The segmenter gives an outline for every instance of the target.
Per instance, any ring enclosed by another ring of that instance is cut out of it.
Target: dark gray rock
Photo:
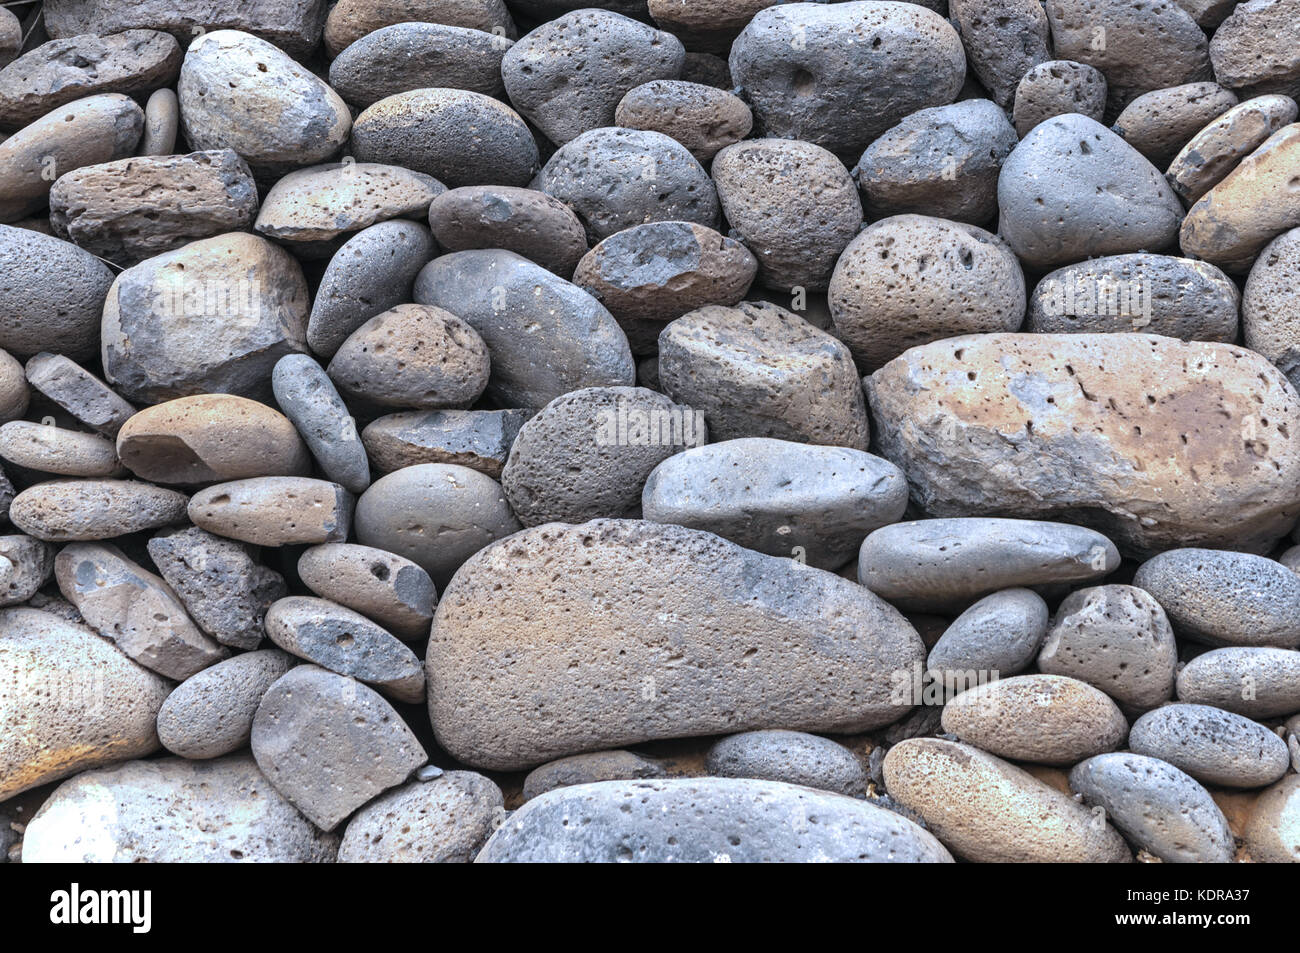
[[[927,670],[946,680],[960,674],[968,684],[978,680],[980,674],[1004,676],[1016,675],[1028,667],[1036,655],[1048,628],[1049,610],[1042,597],[1032,590],[1021,588],[1008,588],[983,597],[959,615],[946,629],[932,648],[927,660]],[[973,673],[975,679],[967,678],[966,673]]]
[[[1203,783],[1230,788],[1258,788],[1271,784],[1281,778],[1291,763],[1284,740],[1265,727],[1240,715],[1204,705],[1170,704],[1147,713],[1133,723],[1128,745],[1134,753],[1160,759],[1175,766]]]
[[[1178,673],[1177,692],[1179,701],[1216,707],[1252,718],[1271,718],[1300,712],[1300,652],[1268,647],[1229,647],[1206,652],[1189,661]]]
[[[588,247],[585,228],[573,210],[556,198],[535,190],[503,186],[472,186],[450,190],[434,200],[429,209],[429,222],[438,246],[447,252],[481,249],[503,249],[519,254],[568,280]]]
[[[1023,138],[1036,126],[1047,119],[1069,113],[1079,113],[1100,123],[1105,114],[1107,87],[1105,77],[1095,67],[1068,60],[1050,60],[1028,70],[1020,80],[1016,89],[1012,119],[1018,135]]]
[[[340,843],[339,861],[345,863],[470,863],[505,818],[504,798],[500,788],[485,776],[466,771],[450,771],[432,780],[414,782],[380,797],[359,811],[349,822]]]
[[[354,494],[362,493],[370,483],[369,462],[354,420],[324,369],[307,354],[291,354],[281,359],[273,370],[272,383],[276,401],[302,437],[326,477]]]
[[[298,663],[295,658],[277,649],[265,649],[240,654],[210,667],[186,680],[169,694],[159,712],[157,721],[159,738],[166,749],[184,758],[200,760],[220,757],[246,747],[249,743],[254,717],[262,698],[271,685]]]
[[[380,473],[390,473],[404,467],[427,463],[455,464],[479,471],[498,481],[513,443],[524,422],[532,415],[532,410],[516,410],[443,411],[400,413],[380,417],[365,427],[361,437],[373,465]]]
[[[829,739],[802,732],[779,730],[764,730],[731,735],[716,742],[706,752],[706,768],[710,775],[729,778],[747,778],[782,782],[853,797],[866,797],[867,774],[856,756],[845,747]]]
[[[94,256],[68,242],[31,230],[0,225],[0,347],[21,359],[46,351],[66,356],[79,362],[95,354],[102,307],[114,279],[112,271]]]
[[[667,773],[660,763],[627,750],[612,750],[574,755],[544,764],[530,771],[523,782],[523,799],[527,801],[558,788],[604,781],[635,780],[666,777]]]
[[[384,98],[412,90],[439,87],[466,90],[498,98],[506,92],[501,73],[502,58],[513,43],[505,37],[481,30],[437,23],[405,22],[383,27],[362,37],[343,50],[332,62],[329,69],[329,84],[352,106],[363,109]]]
[[[948,0],[950,20],[961,38],[971,69],[999,106],[1010,107],[1019,82],[1030,69],[1050,59],[1048,20],[1041,4],[1035,0]]]

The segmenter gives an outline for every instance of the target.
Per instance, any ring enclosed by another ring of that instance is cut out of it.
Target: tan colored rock
[[[28,488],[14,498],[9,514],[11,520],[20,530],[39,539],[57,542],[106,539],[183,522],[186,516],[187,499],[182,493],[138,481],[107,479],[73,479],[39,483]]]
[[[14,420],[23,416],[26,412],[29,404],[30,394],[23,364],[7,351],[0,348],[0,421]]]
[[[741,98],[727,91],[693,82],[666,79],[652,81],[632,89],[623,98],[616,109],[615,124],[621,127],[655,131],[665,134],[684,145],[699,162],[707,163],[723,148],[745,139],[753,128],[753,118],[750,108]]]
[[[1297,103],[1288,96],[1273,94],[1247,100],[1228,110],[1196,133],[1171,162],[1166,177],[1174,191],[1187,203],[1194,203],[1233,170],[1240,160],[1251,153],[1273,134],[1297,118]]]
[[[787,560],[755,553],[701,531],[633,520],[599,520],[575,526],[554,523],[524,531],[480,551],[463,566],[445,591],[435,615],[426,661],[431,719],[439,742],[460,761],[484,768],[517,770],[567,755],[660,739],[779,727],[816,732],[856,732],[891,723],[908,709],[894,697],[894,673],[923,665],[924,645],[899,612],[866,590],[840,577]]]
[[[0,426],[0,456],[7,462],[39,472],[71,477],[103,477],[121,475],[123,471],[111,441],[99,435],[70,430],[31,421],[11,421]]]
[[[1258,863],[1300,863],[1300,775],[1291,774],[1265,790],[1258,798],[1242,832],[1242,837],[1252,859]]]
[[[201,490],[189,500],[188,516],[196,525],[214,534],[262,546],[335,542],[346,540],[350,526],[354,501],[352,496],[338,484],[306,477],[268,476],[221,483]]]
[[[369,546],[343,543],[330,543],[310,548],[303,553],[297,564],[300,578],[306,586],[319,595],[366,615],[403,640],[427,638],[437,596],[434,584],[426,572],[415,563],[399,555]]]
[[[890,796],[923,818],[929,830],[956,855],[969,861],[1067,863],[1130,862],[1133,855],[1118,832],[1090,809],[1019,768],[972,746],[935,738],[915,738],[900,743],[891,748],[884,761],[884,780]]]
[[[145,105],[145,127],[138,151],[139,156],[168,156],[174,153],[179,129],[180,117],[178,97],[173,89],[165,88],[156,91],[150,96]]]
[[[1159,168],[1165,168],[1189,140],[1211,122],[1239,103],[1236,95],[1213,82],[1198,82],[1146,92],[1131,102],[1117,118],[1113,130]]]
[[[209,394],[176,399],[144,409],[129,419],[117,436],[117,451],[123,463],[142,479],[158,483],[188,484],[235,480],[263,476],[305,476],[311,473],[311,456],[292,423],[284,415],[262,403],[233,395]]]
[[[326,51],[330,57],[335,57],[349,45],[364,36],[386,26],[408,22],[430,22],[479,30],[512,39],[519,35],[503,0],[340,0],[331,10],[325,24],[324,37]]]
[[[1300,400],[1280,372],[1255,353],[1239,347],[1136,334],[1032,335],[997,334],[954,338],[910,350],[864,381],[878,427],[881,454],[905,470],[915,503],[930,516],[1003,515],[1047,519],[1062,515],[1100,530],[1130,554],[1143,555],[1178,546],[1208,546],[1263,553],[1293,525],[1300,514],[1300,448],[1293,441],[1300,432]]]

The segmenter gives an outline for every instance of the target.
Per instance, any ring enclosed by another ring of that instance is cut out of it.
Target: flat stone
[[[359,811],[348,824],[340,845],[340,863],[471,863],[487,840],[505,818],[504,798],[499,787],[486,777],[469,771],[450,771],[431,781],[412,783],[382,796]]]
[[[137,410],[97,377],[64,355],[42,352],[30,358],[25,367],[26,377],[31,386],[82,423],[114,439],[122,426]]]
[[[1300,652],[1270,647],[1229,647],[1206,652],[1189,661],[1178,673],[1177,692],[1179,701],[1216,707],[1255,719],[1271,718],[1300,712]]]
[[[300,665],[283,676],[268,690],[258,709],[252,729],[252,751],[259,767],[279,792],[320,829],[330,832],[357,809],[387,790],[401,784],[428,759],[425,750],[403,720],[379,694],[356,681],[311,665]]]
[[[436,589],[427,573],[413,562],[399,555],[368,546],[343,543],[332,543],[309,548],[298,560],[298,573],[304,584],[318,595],[369,617],[402,640],[418,640],[427,637],[437,596]]]
[[[527,801],[558,788],[604,781],[660,778],[668,776],[665,768],[658,762],[627,750],[612,750],[575,755],[546,763],[530,771],[524,780],[523,799]]]
[[[38,483],[14,497],[8,516],[17,528],[39,539],[54,542],[106,539],[184,522],[186,515],[187,497],[179,492],[136,481],[107,479],[85,480],[76,479]]]
[[[1287,96],[1272,94],[1247,100],[1230,109],[1208,124],[1191,138],[1169,165],[1166,177],[1174,191],[1188,204],[1195,203],[1234,169],[1242,159],[1251,154],[1271,136],[1297,119],[1296,101]]]
[[[47,424],[17,420],[0,425],[0,456],[8,463],[34,471],[61,476],[94,478],[122,475],[123,470],[112,442],[100,435],[70,430]]]
[[[199,491],[189,501],[188,516],[196,525],[215,534],[261,546],[275,546],[345,541],[351,525],[354,497],[338,484],[306,477],[279,476],[253,478],[218,484]]]
[[[1128,746],[1133,752],[1166,761],[1203,783],[1230,788],[1257,788],[1272,784],[1283,776],[1290,764],[1286,742],[1264,726],[1240,715],[1204,705],[1170,704],[1147,713],[1133,723]]]
[[[532,414],[531,410],[515,409],[511,410],[457,410],[399,413],[378,418],[366,426],[360,435],[372,465],[381,473],[388,473],[410,466],[427,463],[455,464],[473,469],[499,481],[511,448],[520,428]]]
[[[853,733],[889,724],[907,712],[890,690],[893,673],[921,663],[925,649],[915,631],[897,611],[847,579],[748,550],[697,530],[632,520],[600,520],[577,526],[555,524],[529,529],[475,553],[445,589],[435,615],[426,661],[431,719],[441,747],[467,765],[514,771],[571,754],[609,749],[650,740],[778,727],[817,732]]]
[[[273,372],[272,383],[277,402],[303,439],[327,479],[340,484],[351,493],[360,494],[370,485],[369,462],[354,419],[323,368],[306,354],[290,354],[280,359]]]
[[[517,187],[482,185],[451,189],[434,199],[429,208],[429,223],[438,246],[447,252],[499,248],[518,254],[568,280],[588,248],[584,224],[569,206],[544,192]]]
[[[731,735],[714,743],[706,753],[706,767],[710,775],[732,778],[750,778],[782,782],[853,797],[865,797],[868,781],[864,767],[850,750],[829,739],[807,733],[782,730],[766,730]]]
[[[30,230],[0,225],[0,273],[5,276],[0,289],[0,346],[19,360],[43,352],[53,352],[69,362],[87,359],[96,353],[99,323],[105,298],[114,280],[112,270],[89,253],[68,242]]]
[[[235,752],[249,744],[254,716],[262,698],[271,685],[298,663],[295,658],[277,649],[266,649],[240,654],[208,668],[188,679],[170,693],[158,714],[158,733],[163,746],[173,753],[189,759],[212,759]]]

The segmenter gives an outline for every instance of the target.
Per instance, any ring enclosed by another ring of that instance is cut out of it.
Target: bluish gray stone
[[[1282,777],[1291,762],[1284,740],[1260,723],[1221,709],[1200,704],[1169,704],[1147,713],[1133,723],[1128,744],[1133,752],[1167,761],[1203,783],[1232,788],[1256,788],[1268,785]]]
[[[277,403],[299,432],[327,478],[358,495],[370,485],[369,462],[354,419],[323,368],[307,354],[292,354],[282,358],[273,369],[272,382]]]
[[[931,649],[927,662],[927,670],[937,673],[952,672],[996,673],[1000,676],[1015,675],[1027,668],[1037,652],[1048,627],[1049,609],[1041,596],[1029,589],[1008,588],[984,597],[968,608],[949,625]]]
[[[1177,693],[1180,701],[1217,707],[1251,718],[1271,718],[1300,712],[1300,652],[1270,647],[1228,647],[1205,652],[1188,662],[1177,674]]]
[[[295,658],[277,649],[266,649],[239,654],[204,670],[175,688],[163,704],[157,719],[158,734],[163,746],[173,753],[188,759],[210,759],[232,753],[248,745],[254,717],[263,696],[273,683],[298,663]]]
[[[762,730],[731,735],[716,742],[706,752],[706,769],[710,775],[731,778],[745,778],[784,782],[852,797],[866,797],[867,776],[864,767],[850,750],[827,738],[802,732],[782,730]]]

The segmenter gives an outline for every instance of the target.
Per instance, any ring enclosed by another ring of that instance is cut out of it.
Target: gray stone
[[[382,796],[359,811],[348,824],[340,844],[339,861],[346,863],[471,863],[487,840],[505,818],[504,798],[499,787],[486,777],[469,771],[452,771],[428,782],[410,784]]]
[[[1257,788],[1272,784],[1283,776],[1290,764],[1289,752],[1283,739],[1265,727],[1240,715],[1204,705],[1170,704],[1147,713],[1133,723],[1128,744],[1134,753],[1160,759],[1173,765],[1205,784],[1231,788]]]
[[[72,360],[83,360],[95,354],[101,311],[113,279],[113,271],[89,253],[68,242],[30,230],[0,225],[0,346],[19,359],[43,352],[54,352]]]
[[[975,99],[914,112],[870,144],[853,170],[853,176],[862,193],[868,217],[913,213],[984,225],[998,214],[997,185],[1002,164],[1018,143],[1017,135],[1004,110],[989,100]]]
[[[1250,270],[1241,301],[1243,339],[1246,346],[1261,354],[1282,371],[1294,386],[1300,383],[1300,301],[1294,277],[1300,265],[1300,228],[1294,228],[1278,236],[1265,247]]]
[[[677,78],[681,72],[686,52],[677,37],[617,13],[583,8],[543,24],[519,40],[503,57],[502,74],[510,101],[554,143],[561,146],[588,130],[615,125],[615,110],[625,94],[646,81]],[[580,62],[585,68],[574,68]]]
[[[1183,208],[1160,172],[1134,148],[1098,122],[1076,113],[1047,119],[1030,131],[1004,162],[998,184],[1000,234],[1027,266],[1043,269],[1074,263],[1085,258],[1141,251],[1162,251],[1176,241]]]
[[[1104,754],[1085,760],[1070,770],[1070,787],[1083,798],[1085,804],[1103,809],[1107,818],[1133,843],[1169,863],[1231,863],[1236,846],[1225,816],[1208,792],[1189,775],[1162,760],[1126,752]]]
[[[314,297],[306,333],[307,341],[313,352],[323,359],[331,358],[345,339],[371,318],[411,299],[416,274],[435,256],[436,246],[428,229],[412,221],[394,220],[374,224],[353,235],[331,259]]]
[[[926,664],[927,670],[956,687],[955,679],[960,676],[965,684],[977,683],[980,673],[997,673],[998,677],[1015,675],[1026,669],[1033,660],[1047,631],[1049,619],[1048,607],[1040,595],[1026,588],[1007,588],[980,599],[959,615],[946,629],[931,649]]]
[[[498,248],[517,253],[568,280],[588,248],[585,228],[573,210],[556,198],[535,190],[504,186],[470,186],[450,190],[434,200],[429,209],[429,222],[438,246],[447,252]]]
[[[35,472],[62,476],[87,478],[121,476],[124,472],[112,441],[100,435],[65,429],[48,424],[16,419],[0,425],[0,456],[9,464]]]
[[[752,112],[742,98],[726,90],[683,79],[662,79],[645,83],[630,90],[619,103],[615,114],[614,126],[660,132],[682,143],[701,164],[710,161],[720,149],[745,139],[752,130]]]
[[[177,597],[162,579],[127,558],[116,546],[99,543],[74,543],[64,547],[55,560],[55,575],[61,593],[78,608],[85,621],[139,664],[166,677],[182,681],[229,656],[228,651],[205,635],[191,620]]]
[[[407,91],[436,87],[463,89],[489,96],[501,97],[505,91],[501,70],[502,57],[513,44],[505,37],[481,30],[436,23],[406,22],[386,26],[369,33],[347,47],[334,59],[329,68],[329,84],[355,108],[363,109],[382,99]]]
[[[331,9],[324,28],[324,44],[327,54],[332,57],[341,56],[348,46],[390,25],[420,21],[488,32],[504,40],[513,40],[518,34],[510,13],[503,0],[339,0]]]
[[[666,777],[667,773],[660,763],[627,750],[612,750],[575,755],[546,763],[530,771],[524,780],[523,799],[527,801],[558,788],[604,781],[645,779]]]
[[[35,484],[14,497],[8,516],[18,529],[39,539],[55,542],[107,539],[132,533],[185,522],[187,500],[184,494],[139,481],[100,479],[96,480],[59,480]]]
[[[687,862],[883,862],[922,863],[949,862],[952,858],[936,838],[903,816],[865,801],[773,781],[724,778],[600,782],[552,791],[530,801],[512,815],[479,854],[478,862]],[[565,824],[564,818],[584,817],[586,824]]]
[[[26,377],[32,387],[82,423],[110,437],[115,437],[123,424],[136,412],[135,408],[98,378],[62,354],[43,352],[30,357],[25,367]]]
[[[138,149],[139,156],[168,156],[174,154],[180,123],[179,101],[174,89],[164,88],[155,91],[148,99],[145,106],[144,129]]]
[[[213,759],[236,751],[249,745],[254,717],[262,698],[271,685],[298,663],[295,658],[277,649],[266,649],[240,654],[210,667],[188,679],[170,693],[158,714],[157,723],[159,738],[166,749],[187,759]]]
[[[271,377],[276,401],[302,437],[326,477],[354,494],[362,493],[370,483],[369,463],[354,420],[324,369],[309,356],[302,354],[290,354],[278,361]]]
[[[1100,71],[1091,66],[1068,60],[1052,60],[1040,64],[1027,71],[1020,80],[1016,90],[1012,118],[1018,135],[1023,138],[1041,122],[1059,115],[1077,113],[1099,122],[1104,118],[1107,95],[1106,80]]]
[[[60,786],[30,822],[23,843],[23,860],[29,863],[116,863],[271,862],[304,863],[333,862],[338,840],[321,834],[276,791],[249,756],[238,755],[216,761],[196,762],[178,758],[131,762],[117,767],[88,772]]]
[[[25,374],[24,365],[5,350],[0,349],[0,421],[7,421],[19,419],[27,412],[31,398],[30,389]]]
[[[1293,0],[1249,0],[1236,5],[1215,31],[1209,46],[1209,54],[1216,78],[1224,85],[1254,95],[1265,93],[1282,93],[1294,96],[1300,94],[1300,27],[1300,4]]]
[[[298,559],[298,572],[303,583],[315,593],[367,616],[404,641],[419,640],[427,637],[437,596],[435,587],[426,572],[412,561],[393,553],[367,546],[342,543],[331,543],[310,548]]]
[[[1241,160],[1254,151],[1275,133],[1297,119],[1296,101],[1284,95],[1266,95],[1244,101],[1225,112],[1194,135],[1171,162],[1165,176],[1176,194],[1189,204],[1196,202],[1231,172]]]
[[[856,756],[845,747],[827,738],[801,732],[782,730],[764,730],[731,735],[714,743],[706,752],[706,769],[710,775],[731,778],[748,778],[782,782],[853,797],[866,797],[867,774]]]
[[[774,139],[747,140],[720,151],[712,167],[721,204],[733,235],[748,245],[760,264],[759,282],[770,289],[787,291],[800,287],[808,291],[825,291],[837,259],[862,226],[863,212],[857,189],[843,164],[831,153],[809,142]]]
[[[559,148],[532,182],[530,187],[548,194],[570,206],[584,223],[593,243],[634,225],[659,221],[687,221],[715,228],[718,223],[719,202],[713,180],[684,146],[659,132],[610,127],[589,130]]]
[[[214,485],[199,491],[189,501],[188,516],[197,526],[219,535],[260,546],[277,546],[345,541],[349,532],[355,500],[342,486],[332,482],[304,477],[281,476],[252,478]]]
[[[1117,118],[1113,130],[1159,168],[1165,168],[1194,135],[1238,103],[1236,95],[1213,82],[1200,82],[1151,91],[1134,99]]]
[[[514,409],[510,410],[459,410],[399,413],[378,418],[364,428],[361,437],[374,468],[381,473],[389,473],[410,466],[428,463],[453,464],[473,469],[499,481],[511,448],[520,428],[533,413],[529,410]]]
[[[455,253],[435,259],[421,271],[415,283],[415,301],[449,310],[470,325],[483,338],[491,356],[491,375],[485,395],[505,407],[540,407],[564,393],[591,386],[629,386],[636,374],[626,337],[607,310],[583,290],[513,252],[501,250],[476,250]]]
[[[999,106],[1010,107],[1019,82],[1030,69],[1050,59],[1048,20],[1041,4],[1035,0],[948,0],[950,20],[961,38],[971,69]]]
[[[25,602],[50,579],[53,572],[55,551],[53,546],[25,535],[0,535],[0,608]]]
[[[871,432],[851,354],[843,343],[779,306],[763,302],[745,302],[733,308],[708,305],[670,323],[660,336],[659,372],[662,389],[670,398],[704,413],[713,440],[764,437],[866,450]]]
[[[160,573],[200,628],[219,642],[240,649],[256,649],[264,635],[264,616],[269,605],[288,594],[282,575],[253,559],[246,546],[194,527],[190,527],[154,537],[147,545],[149,555]]]
[[[1268,647],[1229,647],[1206,652],[1189,661],[1177,675],[1177,692],[1179,701],[1212,706],[1256,719],[1289,715],[1300,711],[1300,652]]]
[[[154,722],[173,684],[130,660],[125,654],[90,628],[37,609],[17,607],[0,610],[0,727],[7,742],[0,749],[0,800],[89,769],[154,753],[160,746]]]
[[[1252,554],[1208,549],[1185,548],[1166,551],[1139,566],[1133,584],[1149,592],[1165,610],[1178,636],[1214,646],[1269,646],[1292,649],[1300,645],[1300,577],[1274,560]]]
[[[586,388],[556,398],[523,425],[515,439],[501,477],[502,487],[513,511],[524,527],[553,522],[578,523],[602,517],[619,518],[636,510],[647,478],[660,463],[687,448],[707,443],[707,429],[693,408],[674,403],[667,396],[641,388]]]
[[[441,590],[465,560],[492,542],[522,529],[512,512],[500,484],[480,472],[456,465],[425,464],[403,468],[376,481],[358,500],[356,512],[357,539],[363,544],[398,554],[421,566]]]
[[[754,552],[702,531],[635,520],[600,520],[575,526],[552,524],[526,530],[475,553],[444,590],[435,616],[426,660],[431,720],[440,745],[464,764],[513,771],[572,754],[655,740],[778,727],[814,732],[853,733],[889,724],[908,712],[891,689],[892,674],[921,664],[925,649],[915,631],[896,610],[858,585],[832,574]]]
[[[281,677],[265,694],[254,719],[251,744],[258,766],[278,791],[320,829],[330,832],[362,805],[403,782],[428,759],[424,748],[394,709],[378,693],[356,681],[311,665],[300,665]]]
[[[897,523],[877,529],[862,542],[857,575],[860,583],[890,602],[910,611],[945,613],[964,608],[972,602],[1002,589],[1058,583],[1080,583],[1099,579],[1119,567],[1120,556],[1113,542],[1094,530],[1064,523],[998,518],[943,518]]]
[[[769,6],[757,13],[732,46],[729,64],[736,83],[746,91],[760,136],[805,140],[839,154],[858,156],[870,141],[917,109],[954,102],[963,86],[967,63],[959,35],[942,16],[913,3],[852,2]]]
[[[874,530],[902,518],[909,494],[903,474],[890,463],[859,450],[842,447],[823,447],[766,438],[741,438],[691,449],[667,458],[650,473],[641,499],[645,519],[707,531],[759,552],[791,558],[821,569],[836,569],[852,559],[863,539]]]

